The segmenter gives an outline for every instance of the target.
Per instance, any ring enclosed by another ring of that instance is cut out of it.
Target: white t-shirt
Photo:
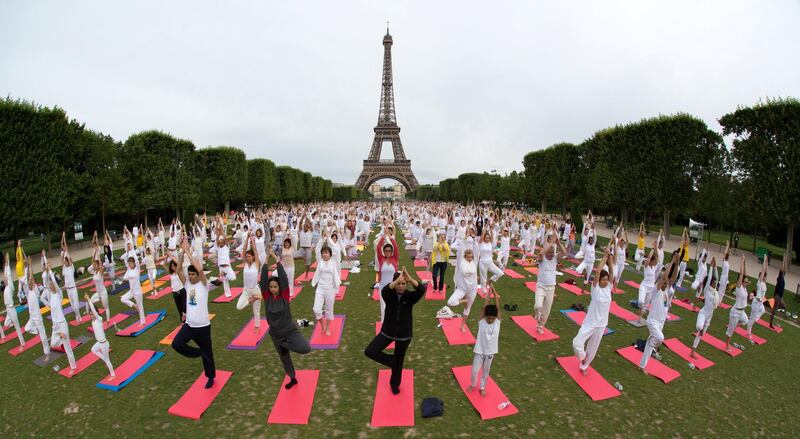
[[[495,355],[498,351],[498,343],[500,328],[500,319],[495,318],[494,322],[489,325],[484,318],[478,321],[478,331],[473,352],[477,354],[490,355]]]
[[[230,248],[226,245],[221,247],[216,247],[217,255],[217,262],[218,266],[226,265],[230,265]]]
[[[591,302],[587,311],[585,319],[582,326],[593,328],[607,327],[610,308],[610,304],[612,300],[611,291],[611,284],[610,281],[604,289],[598,285],[592,287],[591,296]]]
[[[199,328],[211,325],[208,313],[208,289],[206,285],[201,282],[194,284],[187,282],[185,286],[186,290],[186,323],[193,328]]]
[[[552,286],[556,285],[556,278],[557,256],[557,252],[552,259],[549,259],[545,256],[539,264],[539,273],[537,277],[537,281],[539,285],[546,286]]]
[[[64,265],[62,268],[62,274],[64,282],[64,287],[68,289],[76,287],[74,274],[75,272],[74,265]]]
[[[259,271],[256,263],[250,264],[245,263],[245,266],[243,270],[243,285],[244,289],[257,289]]]
[[[170,275],[170,281],[171,289],[173,292],[177,292],[183,288],[184,288],[184,286],[179,277],[176,270],[176,272],[171,274]],[[182,269],[182,267],[177,267],[177,271],[178,270]]]

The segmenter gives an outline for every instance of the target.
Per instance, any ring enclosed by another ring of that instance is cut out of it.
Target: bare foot
[[[462,332],[466,332],[467,329],[465,325],[462,324],[460,327],[460,331]]]
[[[328,328],[325,332],[326,337],[327,336],[330,336],[331,334],[330,328],[329,330]]]
[[[647,368],[640,368],[641,371],[646,375],[648,375],[649,374],[647,370],[645,369]]]
[[[481,389],[480,392],[481,396],[484,397],[486,396],[486,391],[485,389]]]
[[[537,333],[540,334],[544,334],[545,331],[544,330],[542,327],[537,327]]]
[[[260,326],[254,326],[254,331],[252,331],[256,334],[258,334],[260,331]]]
[[[471,384],[470,387],[469,385],[466,391],[468,394],[473,392],[474,388]]]
[[[689,355],[691,359],[692,358],[697,358],[697,356],[695,352],[693,351],[691,351]]]
[[[580,368],[581,374],[584,376],[588,376],[588,369],[586,369]]]

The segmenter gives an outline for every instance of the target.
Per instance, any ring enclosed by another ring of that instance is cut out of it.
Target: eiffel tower
[[[368,159],[363,160],[363,169],[355,185],[362,190],[367,191],[370,185],[379,180],[386,178],[395,180],[402,184],[409,193],[419,185],[411,169],[411,161],[406,158],[399,135],[401,128],[397,125],[394,102],[391,48],[393,42],[387,25],[387,32],[383,39],[384,52],[381,97],[378,121],[374,129],[374,138]],[[383,142],[391,142],[394,159],[380,159]]]

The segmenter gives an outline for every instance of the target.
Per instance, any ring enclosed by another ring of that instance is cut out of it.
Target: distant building
[[[395,200],[404,199],[407,193],[405,186],[399,183],[397,183],[391,186],[382,186],[376,183],[369,186],[368,192],[372,198],[377,199]]]

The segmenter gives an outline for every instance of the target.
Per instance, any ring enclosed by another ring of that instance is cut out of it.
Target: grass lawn
[[[213,314],[212,329],[217,369],[234,371],[234,375],[199,422],[168,415],[167,410],[189,387],[202,371],[200,360],[184,358],[159,341],[179,324],[171,296],[145,302],[146,310],[167,309],[167,318],[138,338],[121,338],[108,331],[112,360],[117,366],[137,348],[164,351],[166,355],[117,394],[94,386],[106,373],[100,362],[74,378],[65,379],[49,368],[40,368],[31,362],[42,354],[40,345],[17,357],[0,352],[0,384],[4,390],[0,407],[0,433],[5,437],[58,435],[64,437],[305,437],[519,437],[539,435],[546,437],[672,437],[676,436],[737,437],[797,437],[793,423],[799,403],[800,385],[793,371],[800,358],[797,327],[786,325],[781,335],[756,325],[755,333],[770,340],[763,346],[752,346],[735,336],[748,349],[735,359],[702,343],[700,353],[717,364],[706,371],[691,370],[677,355],[662,347],[663,361],[683,375],[668,386],[642,372],[613,351],[647,335],[646,328],[636,328],[611,315],[609,325],[618,332],[604,337],[593,366],[611,383],[618,381],[625,387],[621,397],[596,403],[591,401],[553,359],[572,354],[571,341],[579,328],[557,311],[579,301],[588,305],[588,297],[578,297],[559,287],[548,327],[561,336],[561,340],[537,344],[505,315],[500,338],[500,351],[492,365],[492,376],[521,413],[483,422],[457,385],[450,367],[472,364],[472,346],[449,346],[433,315],[445,302],[422,300],[415,308],[415,335],[406,357],[406,367],[415,370],[416,427],[375,429],[369,426],[379,366],[363,356],[363,349],[372,338],[379,313],[378,303],[370,299],[375,272],[366,267],[361,274],[351,274],[345,300],[336,303],[336,313],[348,315],[340,349],[315,351],[305,356],[293,355],[297,369],[320,369],[319,381],[309,426],[268,425],[266,420],[284,375],[269,338],[255,351],[232,351],[224,348],[251,316],[250,310],[237,311],[234,304],[208,304]],[[505,276],[496,284],[504,302],[520,306],[514,314],[532,314],[533,294],[522,285],[529,278],[516,280]],[[683,319],[665,326],[664,334],[690,344],[696,314],[674,306],[671,311]],[[426,420],[419,415],[419,403],[426,396],[436,396],[445,401],[445,416]],[[308,285],[291,305],[294,318],[310,318],[314,293]],[[718,308],[709,333],[722,338],[728,312]],[[637,292],[624,284],[625,295],[615,295],[616,302],[626,308]],[[118,295],[110,298],[113,313],[124,310]],[[76,358],[88,354],[91,343],[75,348]],[[88,334],[86,330],[70,327],[72,338]],[[622,279],[642,280],[639,274],[626,271]],[[410,269],[413,265],[402,250],[400,261]],[[364,265],[373,258],[370,251],[360,257]],[[4,352],[17,345],[14,341],[1,346]],[[211,298],[223,293],[219,287],[211,292]],[[447,281],[452,280],[452,267],[448,268]],[[56,363],[67,368],[65,357]],[[21,322],[27,322],[27,313],[21,313]],[[519,266],[512,269],[528,276]],[[311,328],[302,330],[310,338]],[[234,285],[241,285],[241,273]]]

